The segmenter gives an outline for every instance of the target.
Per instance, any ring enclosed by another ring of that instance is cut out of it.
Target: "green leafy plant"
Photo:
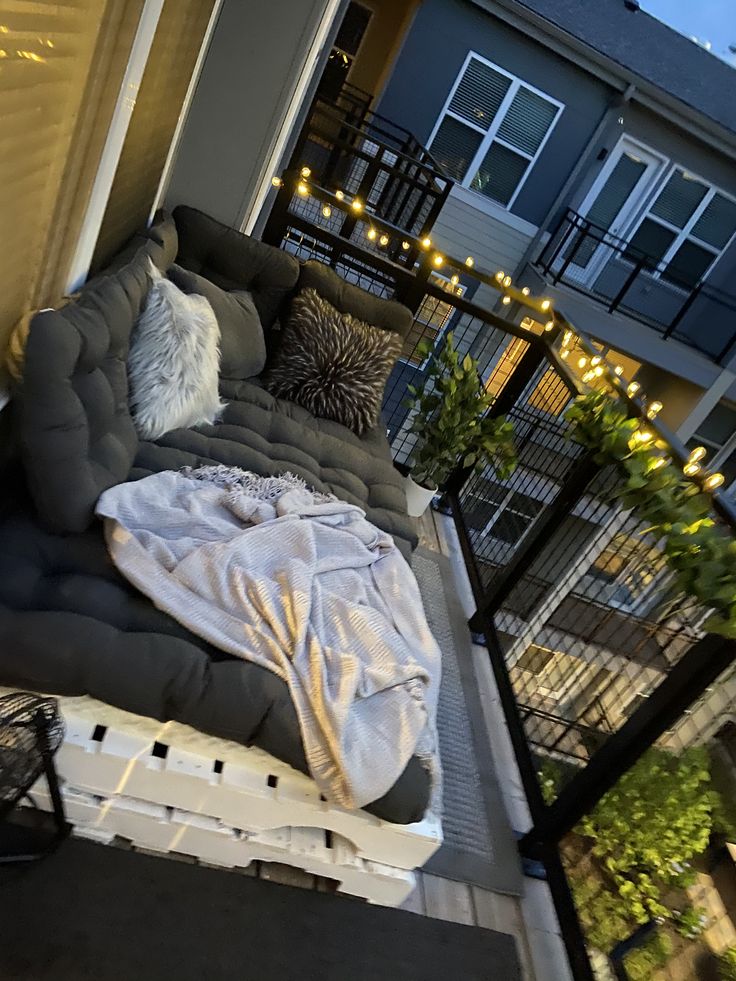
[[[642,946],[634,950],[624,958],[624,962],[629,981],[651,981],[657,969],[664,967],[673,951],[673,944],[671,938],[666,934],[657,930]]]
[[[699,920],[699,912],[673,911],[664,904],[663,897],[674,889],[683,889],[694,880],[690,860],[707,849],[717,805],[717,796],[711,788],[707,752],[703,747],[693,747],[678,755],[656,748],[650,749],[618,782],[580,823],[577,831],[592,841],[592,853],[598,860],[605,876],[624,902],[627,916],[638,924],[652,919],[673,920],[687,936]]]
[[[736,981],[736,947],[732,947],[721,954],[718,959],[718,975],[721,981]]]
[[[410,430],[418,435],[418,442],[412,456],[412,478],[425,487],[440,487],[455,467],[460,466],[481,470],[487,465],[492,465],[500,479],[506,479],[516,467],[516,456],[513,441],[513,425],[504,418],[491,418],[488,413],[495,399],[485,389],[479,373],[477,361],[467,354],[461,359],[450,333],[439,353],[431,360],[424,383],[420,388],[409,386],[410,400],[405,404],[416,412]],[[417,354],[423,358],[430,354],[430,344],[424,343],[417,348]]]
[[[620,497],[624,507],[634,509],[650,526],[647,530],[663,540],[664,555],[679,592],[694,597],[716,612],[705,622],[705,629],[736,639],[736,542],[717,526],[710,516],[710,498],[668,461],[654,438],[638,420],[629,418],[621,405],[604,392],[594,391],[577,398],[565,416],[574,427],[573,438],[592,451],[594,460],[603,466],[615,464],[623,474],[625,481]]]

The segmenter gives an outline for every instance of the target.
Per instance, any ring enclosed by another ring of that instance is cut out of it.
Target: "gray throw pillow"
[[[202,276],[174,264],[170,268],[167,275],[184,293],[204,296],[212,306],[220,328],[220,373],[223,378],[244,379],[259,375],[266,364],[266,347],[262,325],[251,293],[245,290],[226,291]]]
[[[375,327],[347,314],[341,313],[312,289],[306,289],[294,299],[274,366],[268,374],[267,385],[272,394],[296,402],[318,417],[337,421],[360,435],[377,423],[386,381],[401,351],[402,343],[398,335]]]

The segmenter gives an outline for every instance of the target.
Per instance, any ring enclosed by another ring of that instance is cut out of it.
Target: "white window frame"
[[[658,183],[652,188],[639,216],[627,229],[622,236],[629,244],[644,221],[648,219],[675,233],[675,238],[658,262],[666,268],[678,250],[686,241],[690,241],[713,255],[713,260],[700,277],[698,283],[705,282],[721,258],[730,248],[736,239],[736,230],[721,249],[692,235],[691,231],[717,193],[736,204],[736,197],[678,162],[672,162]],[[650,213],[671,177],[678,170],[709,188],[702,200],[682,229],[655,214]],[[667,285],[680,292],[687,293],[692,289],[671,282],[665,278]],[[662,280],[662,273],[657,270],[648,274],[652,280]]]
[[[485,199],[493,201],[498,207],[510,211],[542,152],[564,109],[565,104],[479,54],[471,50],[466,57],[433,128],[426,147],[431,150],[432,143],[444,119],[448,116],[463,125],[478,132],[482,138],[477,151],[470,163],[463,179],[458,184]],[[476,60],[509,79],[511,84],[499,107],[489,128],[484,130],[448,108],[472,59]],[[496,135],[516,94],[520,87],[524,87],[557,107],[557,111],[535,154],[531,156]],[[512,196],[505,205],[471,187],[471,183],[490,147],[495,141],[517,155],[527,159],[527,167],[518,183]]]

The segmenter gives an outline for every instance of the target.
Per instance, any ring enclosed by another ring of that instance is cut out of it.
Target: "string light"
[[[370,227],[366,234],[368,239],[372,241],[377,238],[377,233],[376,228]]]
[[[335,195],[336,199],[342,201],[344,198],[344,193],[343,191],[339,189],[335,191]]]
[[[550,309],[551,304],[551,300],[547,299],[543,299],[541,303],[541,310],[545,312]]]
[[[309,178],[311,175],[311,170],[308,166],[304,166],[303,168],[302,166],[300,173],[303,178]]]
[[[698,446],[691,451],[689,455],[689,462],[697,462],[701,460],[706,456],[707,452],[706,448],[702,446]]]
[[[359,212],[362,210],[363,206],[360,200],[356,198],[351,203],[351,208],[355,211]]]
[[[452,275],[450,281],[452,285],[457,285],[459,282],[459,277],[457,274],[453,274],[455,275]]]
[[[648,443],[654,438],[652,433],[646,430],[637,430],[633,435],[633,439],[638,442],[643,443]]]
[[[379,240],[379,244],[384,247],[388,245],[389,243],[389,236],[385,234],[384,234],[382,235],[381,235]]]
[[[522,288],[522,294],[529,297],[530,291],[529,287],[525,286],[523,287]]]
[[[332,215],[332,210],[330,206],[326,205],[322,208],[322,212],[323,216],[328,218]]]
[[[582,379],[583,383],[588,383],[594,379],[595,375],[595,370],[589,370],[583,374]]]
[[[573,334],[572,330],[567,329],[564,334],[562,341],[562,347],[569,347],[573,339]]]
[[[509,305],[511,302],[511,297],[507,295],[503,297],[502,302],[505,305]]]
[[[659,469],[667,463],[667,459],[664,457],[659,457],[651,463],[648,468],[649,472]]]
[[[410,244],[407,240],[403,240],[401,244],[401,246],[404,251],[408,251],[410,248]]]
[[[632,381],[627,388],[627,395],[632,398],[639,392],[641,387],[638,382]]]
[[[649,419],[654,419],[663,408],[663,403],[658,400],[653,400],[649,405],[647,409],[647,415]]]
[[[585,368],[588,362],[587,358],[585,357],[581,357],[578,361],[578,366],[580,369]]]
[[[282,179],[278,176],[274,175],[271,179],[272,186],[277,188],[282,186]]]
[[[687,476],[694,476],[701,471],[701,467],[699,463],[695,462],[687,462],[683,467],[683,473]]]
[[[619,377],[623,375],[624,371],[624,367],[620,364],[615,366],[614,371],[615,375]]]
[[[502,270],[500,270],[496,273],[495,278],[499,283],[503,281],[505,274]],[[467,261],[466,259],[466,263],[467,265]]]
[[[503,287],[507,287],[511,286],[512,280],[511,276],[506,276],[504,277],[503,282]]]
[[[722,473],[715,473],[706,478],[703,484],[703,488],[708,491],[714,490],[723,485],[725,478]]]
[[[548,332],[552,330],[553,330],[554,326],[555,326],[553,321],[549,321],[544,325],[544,330]]]
[[[474,265],[474,261],[473,257],[469,256],[465,258],[465,264],[468,268],[472,268]]]
[[[604,373],[604,369],[603,365],[598,364],[594,369],[594,375],[597,377],[601,377]]]
[[[601,356],[596,355],[591,358],[591,365],[594,367],[600,364],[602,360]]]
[[[563,360],[567,360],[570,354],[570,350],[566,348],[561,351],[561,357]]]
[[[431,246],[431,239],[427,236],[421,240],[421,246],[426,250],[428,250]]]
[[[442,255],[438,253],[434,255],[433,260],[433,264],[438,268],[442,266],[445,260]]]
[[[309,193],[308,187],[305,183],[300,181],[297,186],[297,190],[300,195],[305,196]]]

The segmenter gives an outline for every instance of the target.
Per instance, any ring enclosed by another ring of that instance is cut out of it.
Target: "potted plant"
[[[495,399],[486,391],[478,371],[477,361],[467,354],[461,359],[454,345],[453,334],[449,333],[441,350],[431,361],[423,384],[419,387],[409,386],[410,397],[407,404],[414,413],[411,429],[419,437],[411,457],[411,470],[406,482],[408,514],[419,517],[456,467],[471,468],[480,471],[490,464],[501,479],[506,479],[516,467],[516,456],[513,443],[513,425],[504,418],[492,418],[488,413]],[[422,357],[430,353],[431,345],[424,341],[416,351]]]

